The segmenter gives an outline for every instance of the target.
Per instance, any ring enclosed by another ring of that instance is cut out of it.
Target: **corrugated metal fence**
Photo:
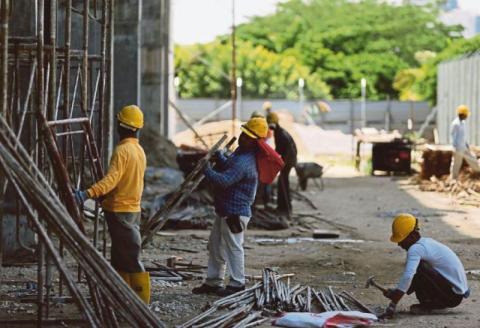
[[[455,110],[458,105],[463,104],[467,105],[471,109],[471,114],[467,121],[468,126],[467,130],[468,134],[468,139],[471,144],[480,145],[480,53],[477,53],[470,56],[443,62],[438,66],[437,103],[438,108],[437,119],[437,124],[440,143],[450,143],[450,125],[456,114]]]
[[[428,102],[377,101],[367,101],[366,106],[366,112],[367,126],[385,130],[397,129],[404,133],[407,129],[407,120],[411,119],[414,131],[418,130],[430,112]],[[331,112],[320,115],[313,115],[313,119],[321,126],[326,129],[338,129],[345,133],[352,133],[354,129],[361,128],[360,101],[356,100],[335,100],[327,102],[331,108]],[[179,107],[187,116],[196,121],[204,117],[213,110],[227,103],[228,99],[199,99],[178,99],[177,103]],[[316,101],[305,101],[302,106],[298,101],[284,100],[271,100],[274,110],[288,111],[297,121],[302,122],[305,120],[303,113],[305,109],[315,106]],[[246,121],[255,110],[261,110],[263,103],[268,99],[261,99],[253,100],[244,100],[237,106],[238,112],[238,117]],[[210,120],[223,120],[231,118],[231,107],[227,105],[226,109],[211,118]],[[181,122],[177,122],[177,132],[186,128]]]

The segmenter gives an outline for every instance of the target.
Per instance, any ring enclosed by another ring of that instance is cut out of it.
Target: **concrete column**
[[[141,26],[142,0],[118,0],[115,2],[114,15],[114,50],[113,59],[114,63],[113,82],[113,111],[115,115],[124,105],[135,104],[142,106],[141,99],[141,60],[140,56],[141,38]]]
[[[142,42],[141,46],[142,68],[141,94],[142,108],[144,111],[147,125],[152,128],[159,130],[161,134],[168,136],[170,126],[168,101],[171,90],[172,78],[168,73],[173,71],[172,66],[172,54],[170,38],[170,0],[144,1],[142,13]]]

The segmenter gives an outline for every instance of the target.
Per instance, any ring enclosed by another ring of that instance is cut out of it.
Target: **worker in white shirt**
[[[395,311],[396,306],[405,293],[409,295],[414,292],[419,302],[410,307],[410,313],[415,314],[426,314],[438,309],[452,308],[458,306],[470,293],[464,268],[458,256],[447,246],[430,238],[420,237],[417,218],[410,214],[403,213],[396,216],[392,225],[392,235],[390,240],[407,251],[406,267],[398,285],[395,289],[389,289],[384,292],[384,296],[392,300],[381,317],[392,317]]]
[[[466,130],[466,120],[470,112],[468,107],[464,105],[459,105],[456,110],[458,116],[454,119],[451,125],[451,135],[452,145],[454,149],[452,156],[451,173],[451,178],[455,180],[457,179],[464,159],[473,170],[473,171],[480,172],[480,166],[474,154],[470,151],[469,146],[466,140],[467,135]]]

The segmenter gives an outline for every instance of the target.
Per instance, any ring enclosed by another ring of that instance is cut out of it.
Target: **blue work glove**
[[[76,189],[73,191],[73,195],[76,201],[79,206],[82,206],[84,203],[88,198],[88,196],[86,192],[78,189]]]

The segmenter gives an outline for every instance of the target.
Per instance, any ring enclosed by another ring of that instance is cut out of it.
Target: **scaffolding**
[[[25,217],[37,240],[34,250],[19,240],[19,245],[36,257],[37,270],[36,295],[37,313],[35,322],[39,327],[51,321],[62,319],[76,320],[83,325],[94,327],[117,327],[122,319],[133,327],[158,327],[163,325],[128,287],[106,260],[107,239],[105,222],[97,205],[90,209],[80,209],[72,194],[72,189],[85,188],[102,177],[112,139],[111,131],[112,113],[111,108],[113,40],[113,0],[0,0],[0,42],[1,46],[0,69],[1,78],[0,93],[0,190],[5,204],[16,202],[15,215]],[[70,300],[75,304],[79,315],[66,318],[52,317],[51,303],[58,298]],[[93,222],[92,232],[85,229],[85,212]],[[0,320],[0,325],[7,323],[16,324],[15,320]],[[17,237],[20,228],[17,220]]]

